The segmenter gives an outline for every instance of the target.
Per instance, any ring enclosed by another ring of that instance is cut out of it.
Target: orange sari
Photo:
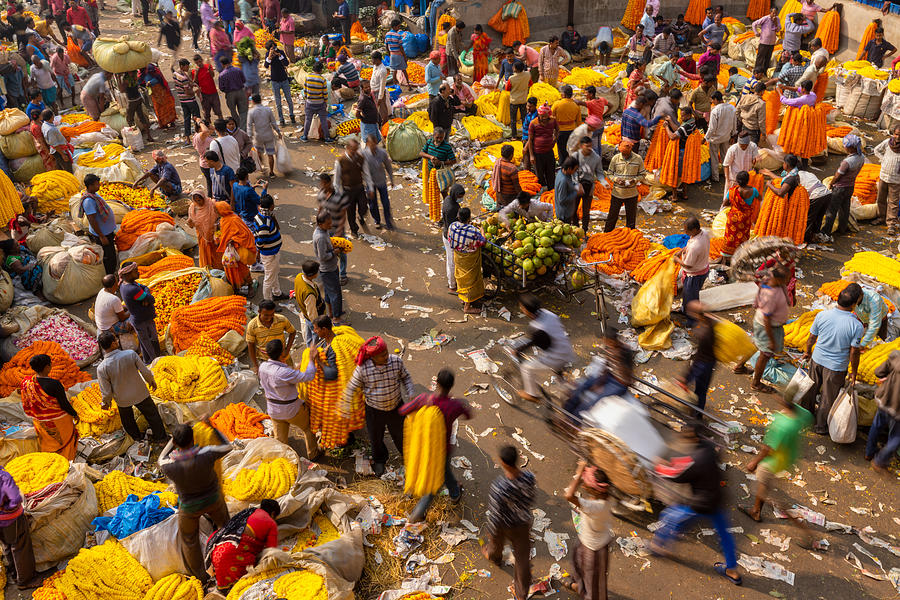
[[[472,43],[472,55],[474,68],[473,81],[480,82],[483,76],[487,74],[488,68],[488,54],[491,38],[482,32],[481,34],[472,33],[471,37]]]
[[[21,383],[21,394],[23,409],[26,415],[32,418],[34,428],[40,441],[40,451],[57,453],[70,461],[75,458],[79,438],[72,416],[61,409],[56,398],[46,393],[34,376],[28,376]]]
[[[728,191],[728,198],[731,208],[728,212],[722,254],[731,256],[739,246],[749,239],[751,231],[754,206],[753,202],[759,200],[759,193],[754,189],[753,194],[750,198],[750,205],[740,194],[740,187],[736,185]]]
[[[188,213],[197,233],[199,254],[198,263],[200,267],[222,268],[221,256],[217,251],[215,240],[215,232],[218,213],[215,206],[215,201],[206,197],[203,205],[198,205],[191,200]]]
[[[215,203],[215,207],[220,216],[219,225],[220,234],[217,250],[223,257],[223,264],[226,277],[235,289],[248,284],[251,280],[249,266],[255,259],[257,251],[253,234],[240,217],[233,212],[228,202],[220,201]],[[231,247],[237,251],[238,259],[234,260],[223,255]]]

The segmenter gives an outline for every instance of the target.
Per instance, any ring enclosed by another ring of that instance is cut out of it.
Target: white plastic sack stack
[[[836,85],[836,106],[840,107],[844,115],[854,116],[869,120],[874,120],[878,117],[882,102],[882,98],[887,87],[887,81],[883,81],[861,77],[858,73],[839,68],[835,71]]]
[[[106,272],[102,263],[103,251],[99,245],[83,244],[70,248],[47,246],[38,253],[38,260],[43,268],[42,280],[44,296],[51,302],[63,305],[76,303],[94,296],[102,287],[102,280]],[[59,276],[54,276],[55,271]]]
[[[114,181],[131,183],[137,180],[144,172],[142,166],[131,151],[127,149],[119,155],[115,164],[104,167],[85,167],[80,164],[83,154],[74,158],[74,175],[80,182],[87,174],[92,173],[98,175],[102,181]],[[92,153],[102,152],[102,146],[98,144],[88,153]]]
[[[45,224],[36,224],[32,225],[26,238],[26,244],[28,248],[32,253],[36,254],[43,248],[47,246],[60,246],[66,233],[74,233],[74,229],[68,219],[61,218],[57,218]]]
[[[700,290],[700,302],[703,303],[705,309],[710,312],[715,312],[743,306],[751,305],[755,299],[758,288],[754,282],[737,282]]]

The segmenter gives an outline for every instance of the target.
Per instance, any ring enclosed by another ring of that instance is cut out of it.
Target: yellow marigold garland
[[[816,315],[822,310],[812,310],[804,313],[794,321],[784,326],[784,344],[789,347],[799,349],[805,351],[812,324]]]
[[[219,395],[228,383],[223,370],[216,361],[208,357],[192,356],[164,356],[159,359],[153,369],[157,385],[154,395],[165,402],[186,402],[211,401]]]
[[[292,572],[281,576],[273,583],[273,589],[277,597],[287,600],[328,600],[328,594],[323,577],[309,570],[301,570]]]
[[[204,331],[185,352],[185,356],[203,356],[213,358],[221,366],[225,367],[234,363],[235,357],[229,352],[220,346],[218,342],[211,339]]]
[[[23,495],[27,495],[38,491],[51,484],[62,482],[66,478],[69,468],[69,461],[59,454],[47,452],[26,453],[13,459],[5,467],[6,471],[12,476]]]
[[[118,411],[114,405],[107,409],[102,408],[102,395],[98,383],[94,383],[70,400],[71,404],[78,415],[80,420],[76,425],[79,435],[87,437],[96,437],[116,431],[122,427]]]
[[[179,573],[173,573],[158,580],[148,591],[144,597],[144,600],[202,600],[205,594],[201,583],[198,579]]]
[[[257,469],[244,469],[238,472],[234,478],[224,481],[223,490],[226,495],[241,501],[256,502],[268,498],[277,498],[287,494],[295,482],[298,472],[297,467],[286,458],[280,457],[263,463]]]
[[[344,253],[348,253],[353,250],[353,246],[352,242],[348,239],[340,236],[330,237],[331,242],[335,249],[341,249]]]
[[[274,578],[291,568],[289,567],[275,567],[277,568],[268,569],[254,575],[246,575],[240,579],[238,581],[227,594],[226,600],[239,600],[245,591],[255,584],[265,580]]]
[[[851,259],[844,263],[841,273],[855,272],[872,278],[884,284],[900,289],[900,261],[896,260],[873,251],[857,252]]]
[[[858,371],[858,379],[872,385],[877,384],[877,378],[875,375],[875,370],[884,363],[890,353],[895,350],[900,350],[900,337],[891,342],[877,344],[869,350],[864,351],[860,359]]]
[[[159,493],[161,502],[161,506],[174,507],[178,506],[178,497],[176,493],[168,491],[168,486],[163,483],[156,483],[148,481],[126,474],[120,470],[112,471],[94,485],[98,501],[98,513],[101,514],[122,504],[129,495],[133,494],[141,498],[154,493]]]
[[[65,572],[56,584],[57,589],[64,594],[67,600],[143,600],[146,593],[153,585],[153,581],[146,569],[115,539],[110,539],[103,544],[89,548],[83,548],[68,564]]]
[[[497,125],[484,117],[474,116],[465,116],[462,120],[462,124],[473,140],[482,141],[488,141],[498,139],[502,136],[502,129]]]
[[[65,594],[58,590],[56,586],[59,580],[66,571],[60,571],[55,573],[43,581],[42,585],[32,593],[32,600],[66,600]]]

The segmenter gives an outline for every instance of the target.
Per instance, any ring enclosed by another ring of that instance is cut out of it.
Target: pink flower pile
[[[34,342],[40,340],[56,341],[73,359],[77,361],[85,359],[96,353],[99,349],[97,341],[75,321],[68,315],[64,313],[57,313],[43,319],[32,327],[23,335],[16,340],[16,346],[20,348],[26,348]]]

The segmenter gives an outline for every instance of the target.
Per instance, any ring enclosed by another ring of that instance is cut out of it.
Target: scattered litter
[[[779,548],[781,552],[787,551],[790,545],[791,537],[783,537],[769,529],[761,529],[760,534],[766,542]]]
[[[566,556],[568,550],[565,540],[570,539],[567,533],[559,533],[548,530],[544,531],[544,541],[547,543],[549,552],[557,562],[559,560]]]
[[[466,356],[472,360],[477,371],[481,373],[490,374],[496,373],[499,371],[499,367],[496,362],[495,362],[488,357],[486,350],[480,349],[467,353]]]
[[[823,445],[820,445],[816,447],[816,451],[817,451],[819,455],[823,455],[825,453],[826,449],[827,448]]]
[[[464,541],[477,539],[477,536],[472,532],[456,527],[450,527],[447,523],[443,523],[439,537],[450,547],[455,546]]]
[[[394,547],[390,552],[392,556],[404,558],[408,556],[412,551],[424,543],[424,536],[422,533],[427,526],[425,522],[405,524],[401,530],[393,539]]]
[[[380,307],[383,309],[388,309],[389,307],[387,300],[393,296],[394,296],[395,292],[393,289],[386,291],[386,293],[380,297]]]
[[[533,530],[539,533],[544,531],[551,523],[551,519],[546,517],[546,512],[540,509],[535,509],[532,511],[534,516],[532,526]]]
[[[538,453],[531,449],[530,442],[525,438],[521,434],[521,430],[517,428],[516,432],[511,435],[517,441],[533,456],[537,459],[543,461],[546,457],[543,455]]]
[[[650,554],[645,542],[642,538],[635,536],[630,537],[618,537],[616,541],[623,553],[627,557],[635,557],[637,558],[649,556]]]
[[[766,560],[760,556],[751,556],[741,553],[738,564],[750,573],[759,576],[765,577],[770,579],[783,581],[793,586],[795,578],[795,574],[780,564]]]

